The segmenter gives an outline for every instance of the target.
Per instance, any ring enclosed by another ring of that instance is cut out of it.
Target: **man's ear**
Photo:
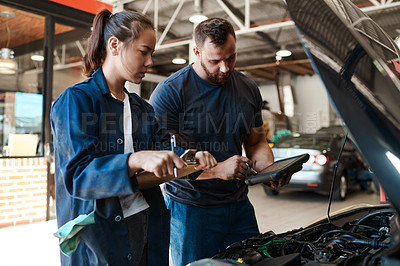
[[[119,54],[121,42],[120,43],[119,39],[114,36],[112,36],[108,39],[107,46],[107,47],[110,51],[113,56],[115,56]]]
[[[200,58],[200,51],[198,47],[196,45],[193,49],[193,51],[196,57]]]

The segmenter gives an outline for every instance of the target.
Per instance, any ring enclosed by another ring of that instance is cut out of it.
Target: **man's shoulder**
[[[176,96],[181,95],[182,90],[185,88],[184,83],[186,83],[190,75],[190,71],[192,71],[192,67],[188,66],[179,70],[164,80],[159,83],[156,88],[153,92],[149,100],[150,104],[154,105],[159,99],[163,99],[166,97],[170,98]]]
[[[190,73],[192,70],[193,69],[189,66],[188,66],[181,69],[174,73],[170,76],[161,82],[160,81],[160,85],[171,85],[182,82],[187,79],[190,74]]]
[[[241,71],[235,70],[233,72],[233,76],[237,79],[243,80],[242,81],[250,84],[255,85],[257,86],[255,82],[255,81],[248,77],[243,73]]]

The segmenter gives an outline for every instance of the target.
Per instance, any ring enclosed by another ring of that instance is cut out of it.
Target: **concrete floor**
[[[303,226],[320,217],[326,215],[328,197],[319,195],[313,193],[295,192],[286,191],[281,193],[276,197],[270,197],[265,194],[261,185],[250,187],[249,197],[255,208],[260,230],[262,233],[271,230],[277,233],[283,232]],[[60,265],[58,247],[58,241],[52,234],[57,230],[56,221],[51,219],[51,221],[0,229],[0,265],[5,266],[35,265],[46,266],[55,266]],[[366,203],[375,204],[379,203],[379,196],[376,194],[368,194],[362,191],[358,191],[350,194],[344,202],[333,202],[331,209],[333,211],[352,205],[360,203]]]
[[[257,185],[250,188],[249,198],[254,206],[259,227],[261,233],[271,230],[277,233],[281,233],[304,226],[321,217],[326,216],[328,207],[328,201],[329,197],[310,192],[286,191],[281,191],[278,196],[267,196],[264,192],[262,185]],[[344,201],[333,201],[331,207],[331,213],[340,209],[353,205],[362,203],[371,204],[379,204],[380,200],[378,194],[369,194],[364,191],[355,190],[350,192]]]

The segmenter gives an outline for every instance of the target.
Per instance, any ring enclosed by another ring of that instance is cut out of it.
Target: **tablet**
[[[292,157],[283,159],[275,162],[271,165],[261,171],[256,175],[246,178],[244,182],[248,185],[254,185],[260,183],[265,183],[271,181],[277,181],[288,173],[293,173],[298,171],[302,169],[302,164],[309,160],[309,154],[304,154]]]

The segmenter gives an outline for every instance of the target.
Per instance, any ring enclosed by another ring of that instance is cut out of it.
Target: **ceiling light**
[[[15,17],[15,13],[10,11],[1,11],[0,13],[0,17],[6,17],[7,40],[7,43],[6,48],[1,48],[0,53],[0,74],[15,74],[17,71],[17,64],[15,60],[14,59],[14,52],[10,49],[8,48],[10,40],[10,31],[8,23],[8,19],[10,18],[14,18]]]
[[[33,55],[29,58],[34,61],[44,61],[44,56],[36,54]]]
[[[189,18],[189,21],[195,24],[198,24],[202,22],[203,21],[208,19],[208,17],[200,13],[197,13],[193,15]]]
[[[283,57],[289,57],[292,53],[291,51],[284,48],[281,49],[276,52],[276,56]]]
[[[172,61],[173,64],[185,64],[187,62],[186,59],[185,59],[182,57],[178,55],[177,54],[177,58],[176,56]]]
[[[0,54],[0,74],[15,74],[17,70],[17,64],[15,60],[14,59],[13,52],[11,49],[7,48],[2,48]]]

